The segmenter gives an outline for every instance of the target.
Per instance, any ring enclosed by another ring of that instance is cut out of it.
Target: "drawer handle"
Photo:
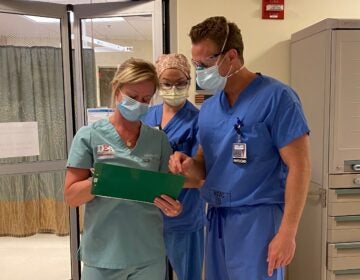
[[[360,274],[360,269],[351,269],[347,270],[340,270],[334,271],[334,274],[337,275],[345,275]]]
[[[353,164],[352,167],[353,170],[356,171],[360,171],[360,164]]]
[[[338,249],[356,249],[360,248],[360,242],[354,242],[350,243],[339,243],[335,244],[335,248]]]
[[[335,192],[337,195],[345,195],[360,194],[360,189],[355,188],[353,189],[336,189]]]
[[[335,217],[335,221],[340,222],[347,222],[356,221],[360,221],[360,215],[355,216],[355,215],[353,216],[339,216]]]

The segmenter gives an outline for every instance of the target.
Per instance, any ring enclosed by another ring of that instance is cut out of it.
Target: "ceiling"
[[[150,15],[148,16],[131,16],[123,17],[124,20],[120,21],[116,21],[96,22],[88,20],[82,23],[83,33],[90,37],[106,41],[121,40],[152,40],[152,20]],[[59,38],[60,34],[60,27],[59,23],[40,23],[20,15],[0,13],[0,36],[16,38]],[[37,0],[43,2],[48,2],[66,4],[104,3],[105,2],[116,2],[109,0],[74,0],[70,1],[58,0]]]

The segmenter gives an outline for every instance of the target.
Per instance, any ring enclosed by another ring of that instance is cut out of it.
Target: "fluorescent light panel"
[[[38,23],[59,23],[61,19],[44,17],[35,16],[31,16],[25,15],[25,17],[29,19]],[[124,21],[124,18],[122,17],[108,17],[106,18],[101,18],[85,19],[84,18],[85,22],[119,22]],[[71,13],[70,19],[71,17],[71,22],[73,22],[73,17]]]
[[[60,19],[54,18],[43,17],[35,16],[31,16],[25,15],[25,17],[29,19],[38,23],[60,23]]]

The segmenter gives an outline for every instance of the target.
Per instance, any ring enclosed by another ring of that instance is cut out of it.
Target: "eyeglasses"
[[[125,92],[120,90],[120,93],[129,97],[132,99],[133,99],[141,103],[146,103],[148,104],[151,100],[153,96],[153,94],[146,95],[144,96],[140,96],[139,94],[133,93],[125,93]]]
[[[219,53],[212,55],[204,59],[203,62],[199,62],[192,59],[191,60],[191,61],[193,65],[196,69],[203,69],[208,68],[212,66],[216,63],[217,59],[222,53],[223,52],[219,52]]]
[[[173,84],[169,82],[161,82],[160,84],[160,88],[163,90],[170,90],[174,88],[178,90],[182,90],[187,88],[190,82],[189,80],[184,80]]]

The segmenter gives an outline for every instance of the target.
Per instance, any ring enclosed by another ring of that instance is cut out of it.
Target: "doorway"
[[[0,3],[0,102],[3,106],[0,112],[0,183],[0,268],[4,279],[30,279],[29,274],[36,279],[80,279],[80,264],[77,260],[76,255],[78,244],[81,237],[81,209],[68,209],[63,200],[63,184],[68,150],[75,131],[87,123],[86,108],[108,107],[109,89],[106,85],[119,64],[129,57],[139,57],[153,62],[162,52],[162,28],[161,1],[134,1],[95,4],[65,5],[52,3],[9,0],[5,0]]]

